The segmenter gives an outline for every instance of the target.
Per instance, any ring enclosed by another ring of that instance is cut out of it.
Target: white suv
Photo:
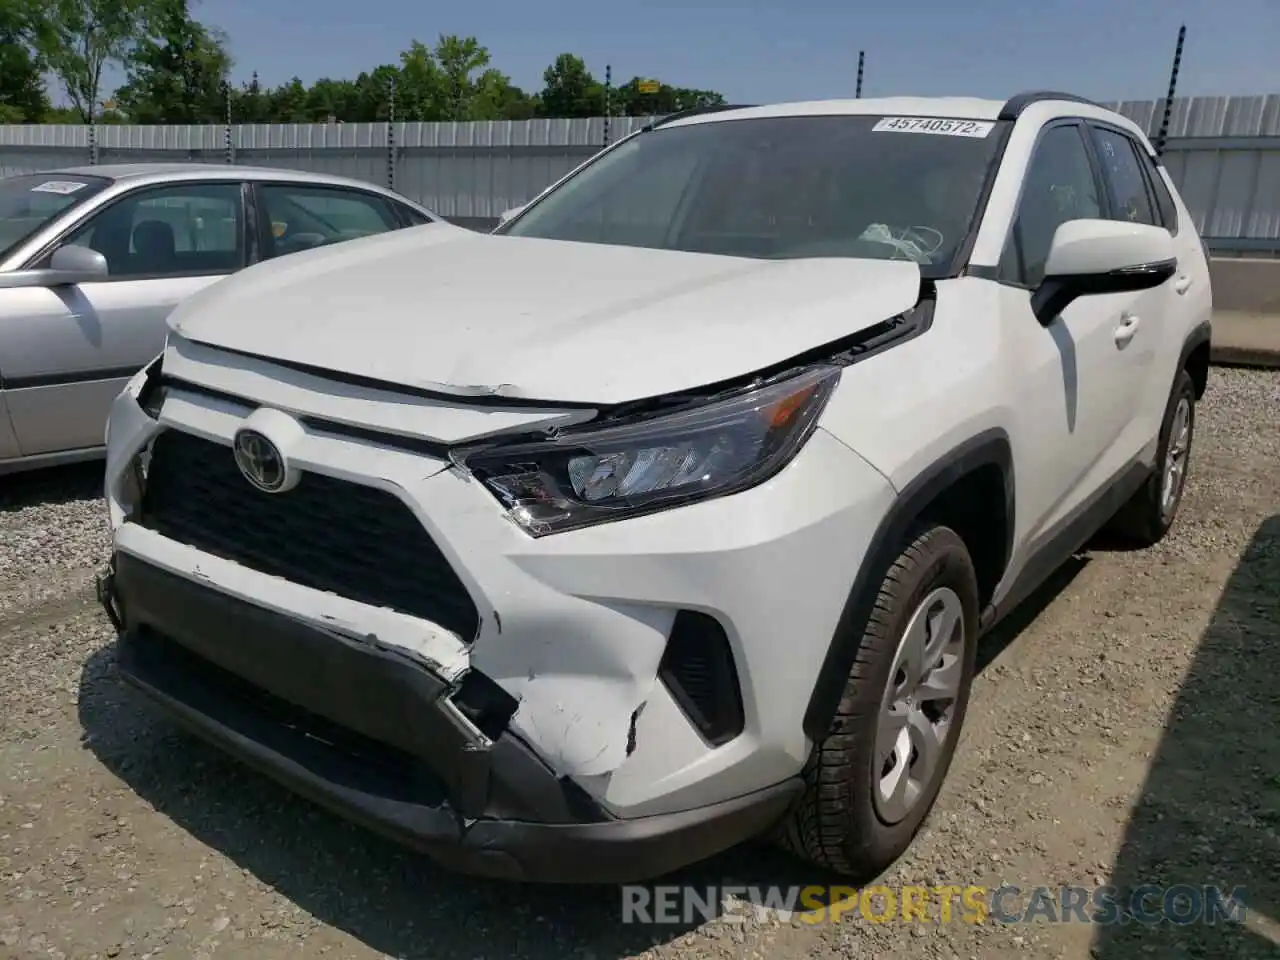
[[[99,594],[120,630],[119,671],[196,730],[309,797],[407,841],[459,870],[530,880],[597,882],[647,878],[766,833],[822,866],[865,878],[902,854],[931,808],[958,743],[980,637],[1108,521],[1149,544],[1170,529],[1184,485],[1195,412],[1208,372],[1211,296],[1206,256],[1192,219],[1139,127],[1115,113],[1065,94],[1029,94],[1010,99],[867,99],[731,109],[671,117],[604,150],[484,236],[438,223],[251,266],[177,308],[165,352],[116,400],[108,431],[107,491],[115,548]]]

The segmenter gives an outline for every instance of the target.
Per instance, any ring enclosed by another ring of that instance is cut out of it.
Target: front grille
[[[298,485],[286,493],[271,494],[258,491],[242,477],[229,447],[171,429],[160,434],[153,445],[138,523],[170,538],[269,575],[371,605],[385,607],[436,623],[471,642],[479,631],[479,615],[472,598],[428,533],[404,503],[388,492],[315,473],[305,473]]]

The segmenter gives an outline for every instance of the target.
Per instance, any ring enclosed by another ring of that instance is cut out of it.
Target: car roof
[[[910,96],[811,100],[752,106],[723,106],[673,115],[661,122],[661,126],[677,126],[745,119],[816,116],[896,116],[950,118],[978,120],[1015,120],[1030,107],[1046,104],[1094,115],[1113,113],[1100,105],[1069,93],[1049,91],[1033,91],[1018,94],[1006,100],[952,96],[922,97]]]
[[[821,116],[900,116],[1011,122],[1029,113],[1036,125],[1059,116],[1077,116],[1108,123],[1127,131],[1155,156],[1145,132],[1130,119],[1102,105],[1070,93],[1055,91],[1027,91],[1004,100],[964,97],[900,97],[833,99],[792,102],[755,106],[728,105],[696,109],[667,116],[650,126],[677,127],[737,120]]]
[[[671,121],[670,126],[743,119],[782,117],[847,115],[891,115],[996,120],[1007,101],[966,97],[886,97],[882,98],[856,98],[803,101],[734,108],[704,113],[695,113]]]
[[[272,180],[355,187],[388,192],[383,186],[356,179],[299,170],[228,164],[189,162],[140,162],[134,163],[91,165],[40,171],[40,175],[61,175],[105,178],[115,181],[167,181],[198,178],[204,179]]]

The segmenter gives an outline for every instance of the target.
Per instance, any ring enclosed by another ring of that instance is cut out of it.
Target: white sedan
[[[0,473],[100,457],[110,404],[129,378],[163,349],[167,314],[190,294],[246,266],[303,249],[438,221],[437,215],[387,189],[356,180],[298,171],[203,164],[151,164],[65,169],[0,179]]]

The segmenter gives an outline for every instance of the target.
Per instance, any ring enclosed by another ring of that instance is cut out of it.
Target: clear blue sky
[[[863,96],[894,94],[958,94],[999,97],[1030,88],[1066,89],[1096,99],[1154,99],[1164,94],[1179,23],[1189,26],[1178,94],[1233,95],[1280,92],[1280,0],[899,0],[870,4],[814,0],[646,0],[636,3],[508,0],[432,3],[413,0],[202,0],[193,6],[198,18],[229,33],[238,82],[255,70],[264,84],[278,84],[296,75],[309,82],[322,76],[347,77],[394,59],[415,38],[431,44],[439,34],[475,35],[490,50],[493,64],[527,90],[540,89],[542,72],[559,52],[576,52],[600,79],[608,62],[616,82],[641,74],[676,85],[718,90],[732,102],[749,103],[853,95],[858,49],[868,52]]]

